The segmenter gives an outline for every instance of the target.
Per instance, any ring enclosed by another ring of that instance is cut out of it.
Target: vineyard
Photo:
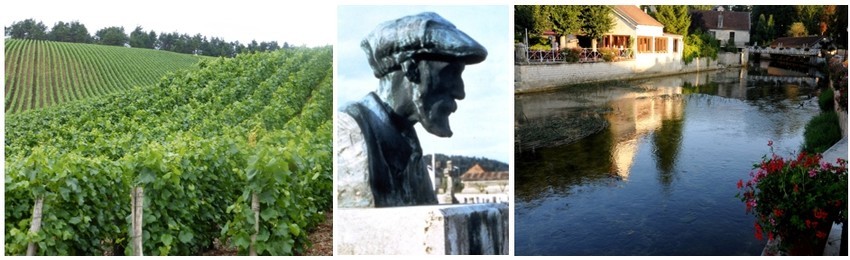
[[[332,47],[287,49],[280,51],[201,60],[195,69],[166,74],[154,85],[133,87],[119,93],[106,94],[89,99],[6,116],[5,157],[5,251],[7,255],[23,255],[31,244],[36,246],[38,255],[131,255],[138,233],[144,255],[197,255],[212,248],[214,240],[226,241],[244,254],[253,251],[260,255],[295,255],[309,247],[307,232],[323,220],[323,212],[331,208],[332,49]],[[43,202],[40,219],[33,218],[38,200]],[[138,201],[132,195],[137,188],[144,192]],[[30,227],[41,219],[40,230],[33,232]],[[141,215],[139,227],[132,220]]]
[[[87,44],[26,40],[6,39],[5,44],[5,113],[9,114],[48,106],[65,102],[103,95],[136,86],[154,85],[167,72],[190,67],[201,59],[200,57],[156,50]]]

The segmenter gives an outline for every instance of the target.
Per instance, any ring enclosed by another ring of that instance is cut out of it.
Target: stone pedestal
[[[387,255],[393,254],[426,255],[508,254],[509,246],[509,216],[508,205],[504,203],[491,204],[414,206],[408,207],[354,209],[338,208],[335,213],[335,247],[337,254],[347,255],[354,254]]]

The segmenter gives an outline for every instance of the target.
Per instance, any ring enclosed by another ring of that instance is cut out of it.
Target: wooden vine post
[[[258,195],[255,191],[252,195],[252,210],[254,214],[254,233],[251,237],[251,243],[249,251],[249,256],[257,256],[256,247],[256,242],[257,236],[259,232],[259,211],[260,207]]]
[[[35,202],[33,209],[33,212],[31,226],[29,232],[34,234],[39,232],[41,227],[42,218],[43,198],[38,198]],[[37,246],[34,242],[29,242],[27,247],[27,251],[26,256],[34,256],[37,250]]]
[[[143,233],[142,229],[143,225],[143,208],[144,196],[143,187],[134,187],[132,191],[131,199],[132,207],[131,217],[132,225],[131,240],[133,253],[134,256],[143,256],[143,248],[142,244],[143,240]]]
[[[251,237],[251,242],[249,249],[249,256],[257,256],[256,246],[256,242],[257,236],[259,232],[259,220],[260,206],[258,194],[256,191],[252,193],[252,198],[251,207],[254,214],[254,232]],[[252,149],[256,146],[257,132],[256,128],[249,134],[248,139],[249,145]]]

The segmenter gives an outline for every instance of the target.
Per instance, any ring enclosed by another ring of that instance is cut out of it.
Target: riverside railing
[[[634,52],[630,49],[621,49],[599,48],[595,51],[590,48],[578,48],[574,49],[548,50],[530,50],[524,51],[518,50],[516,60],[522,62],[535,63],[558,62],[565,62],[569,63],[574,62],[582,63],[591,62],[617,61],[634,59]],[[605,55],[607,54],[609,55],[607,61]],[[525,57],[521,57],[524,53]]]

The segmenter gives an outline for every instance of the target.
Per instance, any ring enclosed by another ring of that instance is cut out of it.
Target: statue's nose
[[[464,84],[462,80],[457,80],[454,87],[452,89],[452,93],[451,93],[454,98],[458,100],[461,100],[465,98]]]

